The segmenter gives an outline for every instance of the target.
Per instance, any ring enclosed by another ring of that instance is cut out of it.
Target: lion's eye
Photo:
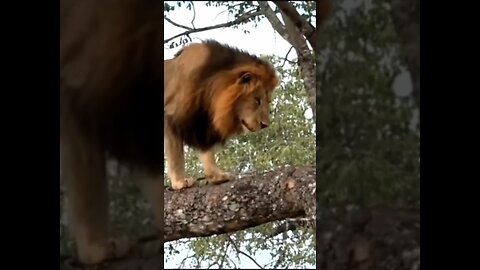
[[[250,82],[252,78],[251,74],[249,73],[245,73],[241,76],[240,80],[242,84],[246,84]]]
[[[258,98],[256,98],[255,101],[256,101],[256,105],[259,106],[260,106],[261,102],[262,101]]]

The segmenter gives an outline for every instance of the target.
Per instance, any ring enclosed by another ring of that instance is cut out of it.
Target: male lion
[[[199,157],[203,165],[205,175],[209,183],[218,183],[226,181],[231,178],[230,174],[222,171],[216,166],[214,154],[215,146],[223,144],[226,140],[235,135],[244,132],[255,132],[267,127],[269,123],[269,108],[274,90],[278,83],[278,79],[272,66],[266,61],[240,50],[210,40],[199,44],[192,44],[184,48],[172,59],[164,61],[164,85],[165,91],[164,100],[165,114],[164,118],[166,150],[168,166],[168,174],[172,183],[172,188],[176,190],[192,186],[194,182],[192,178],[185,178],[183,145],[185,144],[199,150]]]
[[[112,238],[109,227],[108,188],[106,173],[106,158],[112,158],[143,173],[138,181],[154,212],[155,224],[163,237],[163,229],[160,222],[163,215],[163,191],[164,156],[162,138],[165,132],[169,170],[174,189],[186,188],[192,184],[184,179],[183,143],[199,149],[209,182],[217,182],[229,177],[215,166],[212,147],[223,142],[231,136],[244,130],[255,131],[268,126],[268,108],[273,90],[278,82],[274,71],[268,63],[248,54],[211,41],[186,47],[172,60],[165,61],[162,74],[163,25],[162,20],[163,3],[159,1],[141,0],[60,0],[60,148],[62,180],[65,185],[70,228],[75,239],[79,261],[86,264],[94,264],[126,255],[129,250],[129,245],[125,238]],[[164,95],[164,108],[158,104]]]

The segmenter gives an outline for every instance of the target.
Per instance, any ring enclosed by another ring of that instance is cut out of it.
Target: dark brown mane
[[[208,78],[222,70],[232,69],[237,66],[244,64],[260,65],[264,66],[271,67],[272,72],[275,72],[273,68],[268,62],[262,59],[243,50],[230,46],[223,44],[213,40],[207,40],[203,42],[209,49],[214,57],[209,58],[208,62],[205,63],[205,67],[201,73],[200,78]]]
[[[198,71],[195,91],[197,91],[199,101],[195,103],[203,106],[196,106],[190,109],[188,116],[181,121],[169,117],[165,118],[173,132],[183,139],[186,144],[198,149],[205,150],[209,149],[216,144],[222,144],[228,139],[224,137],[213,127],[213,116],[211,111],[209,111],[212,100],[212,93],[204,89],[211,79],[220,72],[233,69],[238,66],[243,65],[255,65],[268,67],[273,74],[276,74],[270,63],[258,57],[247,52],[218,42],[213,40],[207,40],[202,42],[210,51],[209,56]],[[178,57],[183,52],[182,48],[174,57]]]

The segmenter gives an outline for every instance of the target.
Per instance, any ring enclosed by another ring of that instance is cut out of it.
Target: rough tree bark
[[[315,212],[315,167],[294,167],[288,166],[260,175],[250,176],[215,186],[196,187],[180,192],[165,192],[165,215],[164,240],[168,241],[191,237],[207,236],[237,231],[272,221],[305,216],[314,218]]]
[[[305,37],[309,42],[312,48],[316,48],[316,30],[314,26],[309,23],[306,19],[301,16],[292,4],[287,1],[276,1],[272,3],[274,3],[282,12],[284,14],[289,18],[296,28],[300,30],[300,31]]]
[[[316,197],[315,167],[301,167],[285,166],[266,173],[246,176],[215,186],[194,187],[181,191],[165,191],[164,234],[164,241],[170,241],[183,238],[208,236],[241,230],[277,220],[282,220],[287,218],[306,217],[312,220],[311,225],[315,225]],[[95,266],[95,269],[157,269],[163,261],[161,253],[164,248],[151,244],[157,240],[155,237],[147,237],[139,240],[139,245],[129,257],[116,261]],[[77,264],[70,257],[60,261],[60,269],[91,269]]]

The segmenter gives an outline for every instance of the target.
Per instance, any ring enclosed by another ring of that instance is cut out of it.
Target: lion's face
[[[244,133],[252,133],[257,132],[269,126],[270,106],[274,90],[278,85],[278,78],[272,69],[266,65],[260,66],[251,65],[247,67],[241,67],[232,71],[226,72],[217,76],[210,85],[211,89],[219,89],[214,91],[211,111],[213,115],[213,125],[223,138],[228,138],[235,134]]]
[[[269,126],[270,109],[271,97],[273,89],[271,89],[258,80],[250,73],[246,73],[241,76],[239,84],[243,84],[243,87],[248,87],[252,89],[245,94],[239,97],[235,105],[235,111],[242,129],[243,133],[250,133],[257,132]]]

